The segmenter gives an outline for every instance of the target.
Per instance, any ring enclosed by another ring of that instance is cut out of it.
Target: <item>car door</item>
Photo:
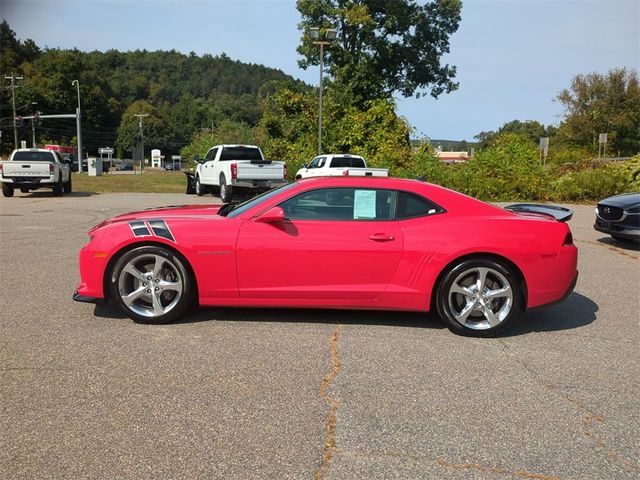
[[[280,203],[287,219],[282,223],[270,224],[249,220],[242,224],[237,244],[236,257],[240,297],[261,298],[315,300],[320,305],[343,299],[372,300],[381,295],[394,275],[403,250],[402,229],[391,219],[396,192],[388,190],[341,188],[310,190]]]
[[[218,148],[212,148],[206,154],[202,168],[202,179],[203,183],[210,185],[215,183],[215,179],[214,164],[213,160],[214,160],[218,150]]]

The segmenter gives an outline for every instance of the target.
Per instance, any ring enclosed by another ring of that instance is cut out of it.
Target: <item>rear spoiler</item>
[[[523,203],[521,204],[514,204],[504,207],[507,210],[518,212],[540,214],[549,216],[560,222],[568,222],[572,217],[574,212],[570,209],[553,205],[537,204],[527,204]]]

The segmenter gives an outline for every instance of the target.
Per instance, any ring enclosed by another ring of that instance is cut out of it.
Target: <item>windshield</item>
[[[239,146],[237,147],[224,147],[220,157],[220,161],[237,160],[264,160],[258,147],[247,147]]]
[[[292,183],[288,183],[278,188],[273,189],[237,205],[230,209],[226,209],[223,207],[217,214],[231,218],[233,218],[280,193],[293,187],[297,184],[293,181]]]
[[[13,155],[12,161],[16,161],[29,162],[34,161],[51,162],[55,160],[53,152],[29,151],[18,151]]]

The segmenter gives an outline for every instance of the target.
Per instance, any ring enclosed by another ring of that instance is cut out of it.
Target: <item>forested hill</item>
[[[0,44],[2,48],[0,66],[2,77],[15,73],[25,78],[17,81],[16,100],[19,115],[30,115],[35,108],[43,114],[74,113],[77,103],[77,92],[71,81],[79,79],[83,116],[83,142],[87,151],[95,155],[95,149],[101,146],[115,146],[122,117],[128,108],[142,110],[158,120],[156,127],[157,146],[177,153],[180,147],[190,142],[192,134],[198,129],[215,126],[225,119],[244,122],[251,126],[256,125],[261,115],[258,97],[261,86],[275,80],[295,81],[280,70],[233,60],[224,54],[218,56],[190,54],[186,55],[175,51],[121,51],[91,52],[41,48],[30,40],[21,41],[4,21],[0,26]],[[69,144],[75,135],[74,120],[43,120],[37,130],[38,144],[43,140]],[[11,100],[11,89],[2,88],[0,97],[3,138],[2,148],[5,153],[13,147]],[[31,124],[20,128],[19,137],[31,143]],[[3,79],[6,88],[11,81]]]

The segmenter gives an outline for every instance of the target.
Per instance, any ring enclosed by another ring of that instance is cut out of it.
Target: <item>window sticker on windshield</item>
[[[376,215],[376,191],[372,190],[356,190],[354,197],[354,219],[375,219]]]

